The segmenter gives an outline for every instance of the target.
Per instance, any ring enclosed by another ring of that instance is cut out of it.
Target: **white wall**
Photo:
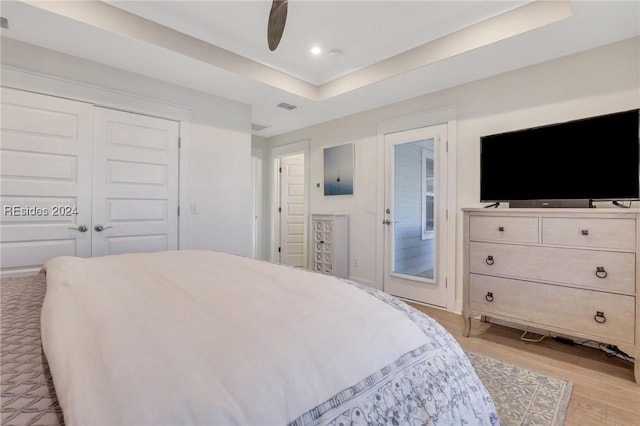
[[[456,311],[461,307],[462,265],[462,228],[460,208],[480,206],[479,199],[479,137],[484,135],[629,109],[638,108],[640,101],[640,38],[635,38],[472,83],[467,84],[275,137],[269,139],[273,147],[305,139],[310,140],[310,172],[311,190],[310,209],[311,213],[328,212],[345,212],[350,214],[350,278],[380,285],[382,277],[376,275],[376,263],[382,259],[375,249],[375,240],[381,236],[383,229],[375,220],[377,198],[383,196],[382,189],[377,187],[376,176],[384,171],[377,169],[377,123],[394,118],[455,105],[457,112],[456,146],[457,154],[457,212],[449,214],[450,220],[456,220],[457,229],[456,266]],[[356,171],[355,196],[347,198],[325,198],[315,187],[315,182],[322,182],[322,148],[338,144],[354,143],[356,147]],[[359,258],[359,267],[354,267],[353,259]]]
[[[199,249],[213,249],[246,255],[250,255],[251,239],[251,181],[250,169],[251,145],[246,133],[240,131],[196,123],[190,123],[189,174],[187,184],[191,203],[198,205],[199,214],[191,214],[189,247]]]
[[[251,192],[250,188],[251,134],[250,128],[251,108],[247,105],[173,85],[139,75],[2,37],[2,85],[88,102],[115,108],[173,119],[181,122],[182,145],[180,163],[180,202],[181,206],[180,231],[180,248],[201,248],[222,250],[245,255],[250,254],[251,234]],[[190,214],[193,203],[199,208],[199,214]]]

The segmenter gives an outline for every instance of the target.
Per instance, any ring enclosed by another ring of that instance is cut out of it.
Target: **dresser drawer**
[[[636,227],[635,219],[611,219],[589,218],[558,218],[544,217],[542,221],[542,243],[546,244],[576,246],[630,250],[635,250]]]
[[[471,274],[469,278],[470,282],[470,308],[472,312],[491,316],[492,314],[534,323],[542,328],[549,327],[567,332],[567,334],[593,338],[602,342],[616,341],[634,344],[635,301],[634,297],[566,287]]]
[[[581,287],[604,291],[622,292],[635,295],[635,253],[585,250],[566,248],[518,245],[477,242],[470,242],[469,269],[471,273],[544,281]]]
[[[535,217],[472,216],[470,219],[470,239],[473,241],[498,241],[528,243],[538,243],[539,230],[538,229],[539,219]]]

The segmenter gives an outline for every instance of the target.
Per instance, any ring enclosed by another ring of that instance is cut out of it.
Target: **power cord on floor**
[[[555,336],[548,332],[548,334],[540,334],[541,337],[537,339],[525,337],[530,332],[528,326],[524,331],[520,338],[523,341],[533,343],[538,343],[543,341],[545,337],[549,337],[558,342],[568,345],[580,345],[599,349],[605,353],[607,357],[616,357],[631,363],[635,363],[635,358],[624,352],[616,345],[604,343],[593,340],[576,341],[570,338],[562,336]]]
[[[575,341],[573,339],[561,336],[552,336],[550,333],[549,336],[558,342],[565,344],[572,345],[579,345],[591,347],[596,348],[604,352],[607,357],[617,357],[623,360],[631,363],[635,363],[635,358],[620,350],[618,346],[604,343],[593,340]]]
[[[542,336],[538,339],[533,339],[525,337],[529,332],[528,326],[527,328],[523,333],[520,338],[522,340],[528,342],[534,343],[538,343],[542,341],[547,336],[545,335],[540,335]]]
[[[606,353],[606,356],[611,357],[617,357],[622,359],[628,362],[633,363],[635,362],[635,359],[623,351],[618,348],[618,346],[609,344],[600,344],[600,350]]]

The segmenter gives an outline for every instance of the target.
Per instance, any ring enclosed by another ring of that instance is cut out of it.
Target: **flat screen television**
[[[577,200],[608,201],[640,200],[639,139],[640,130],[638,109],[582,119],[481,137],[480,174],[480,196],[482,202],[514,202],[520,200]]]

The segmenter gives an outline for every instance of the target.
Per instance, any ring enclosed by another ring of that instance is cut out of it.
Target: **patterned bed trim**
[[[402,301],[383,292],[355,282],[343,280],[362,290],[404,313],[419,326],[422,331],[431,338],[430,342],[403,355],[394,362],[339,393],[290,422],[290,426],[327,424],[336,426],[350,424],[426,424],[425,419],[429,419],[428,424],[454,424],[499,425],[498,415],[493,408],[493,402],[478,377],[468,373],[474,370],[466,356],[456,344],[451,345],[452,337],[433,319],[412,308]],[[467,417],[461,417],[461,406],[466,407]],[[475,410],[478,403],[482,405],[481,410]],[[486,412],[491,413],[487,419]],[[483,396],[478,400],[478,394]]]
[[[386,379],[392,374],[405,367],[417,357],[428,350],[427,344],[402,356],[393,363],[387,366],[364,379],[358,383],[340,392],[333,397],[303,415],[299,418],[289,423],[292,426],[297,426],[313,424],[320,418],[328,412],[338,408],[354,398],[376,386]]]

